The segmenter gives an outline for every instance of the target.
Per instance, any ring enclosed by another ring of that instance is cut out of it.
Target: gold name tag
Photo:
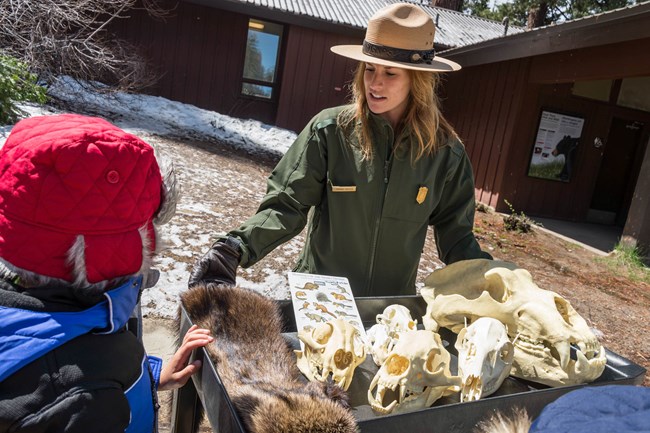
[[[336,186],[332,185],[332,192],[356,192],[356,186]]]
[[[428,192],[428,188],[424,186],[420,186],[422,187],[419,187],[418,192],[416,197],[416,201],[418,204],[422,204],[425,200]]]

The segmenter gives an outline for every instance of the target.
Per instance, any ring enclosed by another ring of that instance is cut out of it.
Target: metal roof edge
[[[457,15],[461,17],[477,21],[481,21],[498,26],[503,26],[503,23],[498,21],[478,16],[471,15],[461,12],[436,6],[422,4],[412,0],[404,0],[404,1],[420,5],[422,7],[425,9],[430,9],[437,13],[441,12],[447,14]],[[509,23],[509,28],[525,30],[525,27],[517,26]]]
[[[355,26],[351,24],[326,20],[305,14],[296,13],[271,6],[257,5],[253,3],[244,2],[240,0],[184,0],[185,2],[209,7],[221,9],[237,13],[262,17],[268,20],[331,32],[363,37],[365,31],[365,27]]]
[[[262,16],[272,20],[289,24],[299,25],[304,27],[362,37],[365,31],[365,27],[339,21],[329,20],[305,14],[300,14],[273,6],[271,0],[267,5],[255,4],[253,0],[182,0],[186,2],[214,8],[219,8],[233,12],[245,14]],[[430,13],[450,16],[455,15],[461,18],[479,22],[498,27],[504,25],[496,21],[470,15],[452,10],[424,4],[419,0],[400,0],[419,5]],[[519,32],[524,31],[522,27],[512,25],[508,28]],[[395,0],[380,0],[381,3],[389,4]]]
[[[650,0],[646,2],[574,20],[542,27],[477,43],[443,51],[440,54],[459,63],[464,67],[509,60],[569,50],[641,39],[650,37]]]

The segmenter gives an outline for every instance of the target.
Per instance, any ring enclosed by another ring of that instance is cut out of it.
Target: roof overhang
[[[328,21],[304,15],[297,14],[290,12],[265,6],[257,5],[236,0],[183,0],[189,3],[196,4],[212,8],[216,8],[226,10],[232,12],[264,19],[281,23],[295,25],[327,32],[341,34],[363,38],[365,33],[365,28],[357,27],[350,25]]]
[[[516,34],[486,41],[472,45],[447,50],[442,53],[445,57],[457,62],[466,67],[558,52],[636,40],[650,37],[650,1],[645,3],[579,19],[559,24],[547,26]],[[639,53],[641,57],[648,53]]]

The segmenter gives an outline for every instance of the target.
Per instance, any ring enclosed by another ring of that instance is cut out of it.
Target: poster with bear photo
[[[539,123],[528,171],[528,176],[545,179],[567,182],[571,179],[572,170],[575,165],[578,146],[584,123],[584,118],[543,110],[540,116]]]
[[[366,334],[347,278],[303,273],[289,272],[288,277],[292,302],[296,320],[297,329],[314,329],[321,324],[339,318],[344,319],[358,330],[362,339],[366,342]]]

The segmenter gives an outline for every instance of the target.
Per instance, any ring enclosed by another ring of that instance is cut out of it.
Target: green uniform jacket
[[[381,117],[371,114],[374,149],[373,160],[363,160],[355,137],[346,140],[342,129],[337,126],[337,116],[344,106],[323,110],[311,120],[275,168],[268,179],[267,192],[257,212],[238,229],[228,233],[242,240],[242,255],[240,263],[243,267],[251,266],[275,248],[300,233],[309,220],[306,242],[294,271],[348,277],[354,296],[382,296],[415,294],[415,280],[428,226],[434,227],[439,256],[447,264],[466,259],[492,257],[481,250],[472,232],[474,219],[474,185],[471,165],[462,144],[456,140],[450,141],[433,156],[420,158],[416,163],[412,163],[409,149],[411,137],[404,134],[396,151],[392,153],[393,129]],[[427,190],[422,203],[416,201],[419,191],[422,195]]]

